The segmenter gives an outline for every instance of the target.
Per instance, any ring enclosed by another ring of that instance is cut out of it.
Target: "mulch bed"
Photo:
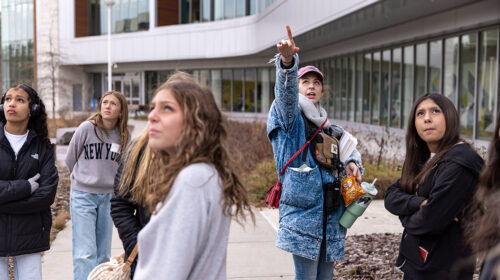
[[[345,247],[345,261],[335,262],[335,279],[340,280],[348,280],[357,279],[361,280],[398,279],[402,279],[402,273],[394,266],[397,256],[401,234],[395,234],[385,233],[383,234],[377,234],[350,236],[346,238]],[[476,267],[476,272],[473,279],[478,280],[479,262]]]

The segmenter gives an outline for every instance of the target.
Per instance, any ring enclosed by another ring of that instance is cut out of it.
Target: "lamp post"
[[[108,24],[107,45],[108,71],[108,91],[112,91],[112,74],[111,53],[111,8],[115,3],[114,1],[110,0],[103,1],[107,7],[108,19]]]

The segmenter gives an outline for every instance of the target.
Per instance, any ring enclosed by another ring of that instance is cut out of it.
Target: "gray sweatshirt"
[[[169,193],[160,210],[139,233],[138,238],[139,249],[138,262],[134,278],[139,280],[162,279],[183,280],[190,279],[197,280],[201,279],[212,280],[226,279],[226,255],[230,223],[230,218],[223,214],[221,200],[222,183],[215,168],[211,165],[204,163],[197,163],[184,168],[177,176]]]
[[[120,144],[121,140],[118,128],[108,131],[108,135],[102,133],[97,128],[97,132],[104,143],[97,137],[94,131],[94,124],[89,121],[85,121],[79,126],[70,142],[65,161],[71,173],[71,189],[95,194],[112,193],[113,189],[114,178],[118,167]]]

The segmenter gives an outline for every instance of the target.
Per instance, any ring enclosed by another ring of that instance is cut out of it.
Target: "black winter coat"
[[[44,251],[50,248],[49,240],[52,221],[50,205],[54,202],[59,177],[55,164],[55,149],[46,146],[33,130],[29,131],[26,141],[19,152],[17,160],[8,140],[4,134],[4,126],[0,123],[0,257],[14,256]],[[40,174],[39,187],[31,195],[31,187],[27,180],[38,173]]]
[[[114,193],[111,202],[111,215],[114,223],[117,229],[125,251],[125,261],[131,253],[137,243],[137,236],[140,230],[149,222],[150,214],[147,210],[129,200],[129,196],[123,197],[118,194],[118,189],[123,166],[123,159],[119,165],[114,183]],[[134,273],[138,258],[136,257],[131,267],[132,277]]]
[[[410,279],[472,279],[475,261],[464,263],[467,258],[472,255],[470,248],[464,244],[461,226],[461,221],[466,207],[472,199],[483,161],[475,151],[467,144],[458,144],[433,166],[431,171],[424,184],[419,187],[416,194],[408,194],[401,189],[399,180],[388,188],[384,201],[386,209],[393,214],[398,215],[404,228],[398,258],[396,264],[405,274]],[[424,262],[422,255],[425,251],[429,252]],[[427,199],[427,204],[420,208],[420,203]],[[453,219],[458,218],[458,222]]]

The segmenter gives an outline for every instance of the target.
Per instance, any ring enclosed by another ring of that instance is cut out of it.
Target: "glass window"
[[[372,82],[371,86],[372,90],[371,101],[371,111],[372,109],[371,118],[371,124],[379,124],[379,120],[380,96],[379,88],[380,84],[380,62],[381,56],[380,52],[373,53],[372,72]]]
[[[477,36],[474,32],[473,34],[469,34],[461,36],[461,45],[462,49],[461,54],[461,64],[459,102],[459,111],[461,127],[461,133],[465,135],[472,136],[474,115],[474,105],[475,87],[476,77],[475,73],[476,63],[476,46]]]
[[[203,22],[207,22],[212,20],[211,15],[211,0],[202,0],[202,20]]]
[[[403,110],[403,125],[406,130],[409,117],[409,114],[413,103],[414,91],[414,46],[408,46],[404,48],[404,65],[403,88],[402,86],[404,96],[403,97],[404,101]]]
[[[336,76],[335,69],[335,60],[331,59],[332,60],[327,60],[327,64],[326,64],[328,71],[327,76],[325,76],[326,82],[329,88],[329,91],[326,102],[327,106],[326,107],[327,113],[329,117],[335,117],[334,112],[335,114],[335,93],[336,95],[335,88],[335,74]]]
[[[232,106],[231,108],[232,100],[232,70],[230,69],[226,69],[222,70],[222,109],[225,111],[232,111]]]
[[[443,91],[446,96],[457,106],[457,96],[458,74],[458,69],[459,47],[459,37],[453,37],[445,39],[444,69],[444,86]]]
[[[371,54],[365,54],[364,59],[364,71],[363,84],[364,82],[363,90],[364,88],[363,95],[363,101],[362,105],[363,105],[362,109],[363,113],[363,122],[366,123],[370,123],[370,102],[371,80]]]
[[[391,50],[385,50],[382,54],[382,73],[381,80],[382,84],[381,101],[381,111],[380,116],[381,114],[380,124],[385,126],[389,125],[389,101],[390,79],[390,68]]]
[[[249,0],[249,10],[247,14],[250,15],[252,15],[256,13],[257,9],[257,0]]]
[[[196,23],[201,21],[200,8],[200,0],[191,0],[192,5],[191,10],[191,23]]]
[[[257,111],[263,113],[268,112],[270,107],[273,100],[272,93],[272,88],[270,84],[270,72],[270,68],[258,68],[257,71],[257,101],[259,105],[260,110]]]
[[[230,19],[235,17],[235,0],[225,0],[224,3],[224,19]]]
[[[442,53],[442,40],[438,40],[430,42],[429,69],[429,92],[437,92],[441,93],[441,75]]]
[[[401,48],[393,49],[392,56],[392,78],[391,80],[392,84],[391,105],[390,103],[391,109],[390,125],[393,127],[400,127],[400,122],[401,100],[401,77],[402,55]]]
[[[363,99],[363,57],[362,55],[358,55],[357,57],[356,55],[356,99],[357,97],[355,109],[356,110],[355,117],[355,121],[360,122],[362,122]]]
[[[248,112],[260,112],[261,108],[260,109],[260,104],[256,102],[256,94],[257,96],[256,89],[256,69],[246,69],[245,72],[245,84],[244,88],[245,92],[245,111]]]
[[[199,70],[198,78],[199,82],[202,86],[206,86],[209,87],[210,83],[210,79],[209,74],[210,76],[210,71],[208,70]]]
[[[342,72],[341,59],[337,58],[339,59],[335,59],[335,63],[334,86],[334,118],[337,119],[341,119],[342,105],[342,98],[341,94],[342,92],[341,88],[342,76]]]
[[[115,33],[134,32],[149,29],[149,0],[117,0],[111,8],[111,21],[111,32]],[[93,23],[92,21],[100,21],[100,34],[91,34],[89,29],[89,35],[96,35],[107,34],[107,7],[104,1],[100,1],[100,8],[94,7],[94,11],[100,12],[100,16],[88,16],[89,26],[97,25],[99,23]]]
[[[221,74],[221,70],[210,70],[210,82],[211,90],[214,96],[215,101],[219,108],[223,108],[224,110],[228,110],[227,107],[225,108],[222,107],[222,91]],[[230,83],[229,86],[230,88]]]
[[[348,89],[349,87],[348,96],[348,116],[347,120],[350,121],[354,121],[355,119],[355,95],[356,97],[355,88],[356,84],[355,75],[355,67],[356,57],[352,56],[349,59],[348,73],[347,77],[348,81]]]
[[[236,17],[242,17],[246,15],[246,0],[236,0]]]
[[[426,85],[426,76],[427,54],[427,43],[421,43],[423,44],[418,44],[416,47],[416,80],[415,91],[416,95],[415,99],[423,95],[427,92]]]
[[[495,122],[495,105],[497,97],[497,90],[498,65],[497,51],[498,43],[498,30],[489,30],[481,32],[481,41],[479,52],[479,60],[480,66],[479,77],[478,115],[477,125],[478,129],[478,139],[490,139],[494,132]]]
[[[348,96],[347,98],[349,84],[347,78],[348,80],[348,59],[349,58],[345,57],[341,59],[342,70],[341,83],[341,107],[342,113],[341,117],[342,121],[347,119],[348,109],[349,109],[348,104]]]
[[[18,83],[25,83],[33,87],[34,67],[33,24],[33,0],[18,0],[16,1],[1,1],[2,9],[1,25],[2,31],[1,37],[2,59],[2,81],[4,92],[13,84]]]
[[[244,70],[242,69],[234,69],[233,72],[233,96],[232,111],[239,112],[243,112],[245,111],[245,107],[243,95],[243,89],[244,85],[243,81],[244,77]]]
[[[220,20],[224,19],[224,1],[226,0],[213,0],[214,4],[214,19],[216,20]]]
[[[276,73],[274,68],[269,68],[269,75],[270,81],[269,85],[270,89],[270,95],[269,97],[270,103],[271,105],[275,98],[274,86],[275,88],[276,78]]]

